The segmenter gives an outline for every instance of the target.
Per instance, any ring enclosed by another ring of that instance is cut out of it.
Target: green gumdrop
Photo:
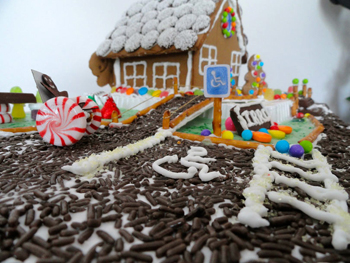
[[[308,79],[303,79],[303,84],[308,84]]]
[[[305,141],[300,142],[300,144],[303,148],[305,153],[309,153],[311,152],[313,148],[313,144],[309,141],[305,140]]]
[[[22,93],[22,89],[20,87],[16,86],[14,87],[12,87],[10,91],[12,93]]]
[[[225,36],[226,34],[226,37],[230,37],[231,36],[230,32],[226,32]]]
[[[225,10],[223,13],[223,17],[227,17],[228,14]]]
[[[227,17],[224,17],[222,20],[223,23],[226,23],[227,21]]]
[[[288,99],[292,98],[294,96],[293,93],[289,93],[287,96]]]
[[[148,95],[152,96],[152,94],[153,94],[155,90],[149,89],[147,93]]]
[[[232,17],[232,21],[235,22],[236,21],[236,17],[234,17],[236,16]]]
[[[283,92],[279,89],[275,89],[274,92],[275,95],[281,95],[282,93]]]
[[[258,83],[254,82],[252,84],[253,87],[257,87],[258,85]]]
[[[294,80],[293,78],[293,84],[297,85],[298,83],[299,85],[299,79],[295,78]]]
[[[227,29],[223,29],[222,33],[223,31],[223,35],[224,33],[225,35],[229,32],[228,31]]]
[[[36,94],[36,99],[37,103],[43,103],[42,99],[38,90]]]
[[[257,68],[255,69],[260,70],[261,68],[261,66],[259,65],[255,67]]]
[[[303,95],[303,91],[301,89],[298,93],[299,95]]]
[[[199,96],[204,94],[203,91],[198,89],[199,90],[195,90],[194,92],[194,96],[195,95]]]

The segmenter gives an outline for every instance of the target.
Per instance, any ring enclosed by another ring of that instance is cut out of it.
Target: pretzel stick
[[[217,144],[221,144],[230,145],[238,148],[247,149],[256,149],[260,145],[268,146],[275,150],[274,145],[268,144],[264,144],[255,142],[251,142],[234,140],[225,139],[214,137],[197,135],[184,133],[178,132],[174,132],[173,135],[179,137],[183,139],[194,141],[198,141],[209,140],[214,143]]]
[[[0,131],[7,132],[17,133],[24,132],[28,132],[37,131],[37,128],[34,126],[27,126],[29,127],[24,127],[12,128],[8,128],[0,129]]]
[[[170,127],[173,128],[176,126],[183,120],[188,116],[189,116],[201,109],[213,101],[213,99],[208,99],[204,101],[203,101],[200,103],[193,106],[182,113],[180,115],[170,122]]]
[[[231,94],[229,97],[225,98],[226,101],[226,99],[233,100],[242,100],[251,99],[255,99],[258,97],[255,95],[250,95],[236,96]]]
[[[162,128],[165,129],[169,129],[170,117],[170,111],[168,110],[166,110],[163,115],[163,121]]]
[[[122,121],[121,123],[124,124],[128,124],[132,123],[135,119],[148,113],[150,110],[155,109],[161,105],[164,104],[169,101],[174,97],[174,94],[171,94],[160,101],[145,109],[140,111],[133,116],[127,119]]]
[[[214,101],[214,109],[212,126],[213,128],[213,132],[216,136],[220,137],[221,135],[221,124],[222,106],[222,98],[215,98]]]
[[[311,122],[315,125],[315,129],[309,134],[305,137],[298,141],[300,143],[302,141],[309,140],[307,141],[314,142],[316,140],[319,135],[323,132],[325,128],[324,127],[313,115],[309,115],[308,117]]]

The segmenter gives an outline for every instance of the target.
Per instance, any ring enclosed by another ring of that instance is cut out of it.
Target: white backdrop
[[[95,78],[88,67],[89,58],[108,33],[112,30],[119,17],[135,0],[104,0],[100,1],[92,0],[0,0],[0,91],[9,91],[12,86],[20,86],[24,92],[37,93],[30,69],[41,71],[51,76],[60,90],[68,90],[71,96],[77,96],[86,92],[109,91],[108,87],[101,88],[97,86]],[[269,86],[274,89],[287,90],[293,78],[307,78],[314,92],[313,97],[316,101],[326,103],[345,120],[350,121],[350,102],[344,99],[350,96],[350,10],[332,4],[327,0],[285,0],[281,1],[271,0],[241,0],[244,31],[249,41],[248,48],[249,54],[260,54],[265,64],[264,68]],[[243,65],[239,86],[244,84],[243,77],[247,70]]]

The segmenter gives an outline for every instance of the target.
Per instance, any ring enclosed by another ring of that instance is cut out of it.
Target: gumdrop
[[[274,98],[275,93],[274,95],[274,90],[270,89],[266,89],[266,91],[264,95],[264,97],[265,99],[270,101],[275,99]]]
[[[115,111],[117,112],[119,116],[121,116],[120,111],[114,101],[112,97],[109,97],[101,110],[103,120],[104,119],[111,119],[112,112]]]

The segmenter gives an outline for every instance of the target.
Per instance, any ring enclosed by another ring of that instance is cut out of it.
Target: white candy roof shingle
[[[142,0],[135,3],[126,11],[124,16],[117,22],[115,28],[106,40],[104,40],[95,53],[100,56],[107,56],[110,51],[117,53],[125,49],[126,52],[134,52],[139,48],[150,49],[157,44],[164,48],[169,48],[174,45],[176,49],[187,50],[192,48],[195,44],[201,31],[205,31],[210,25],[210,16],[215,10],[216,4],[218,0]]]

